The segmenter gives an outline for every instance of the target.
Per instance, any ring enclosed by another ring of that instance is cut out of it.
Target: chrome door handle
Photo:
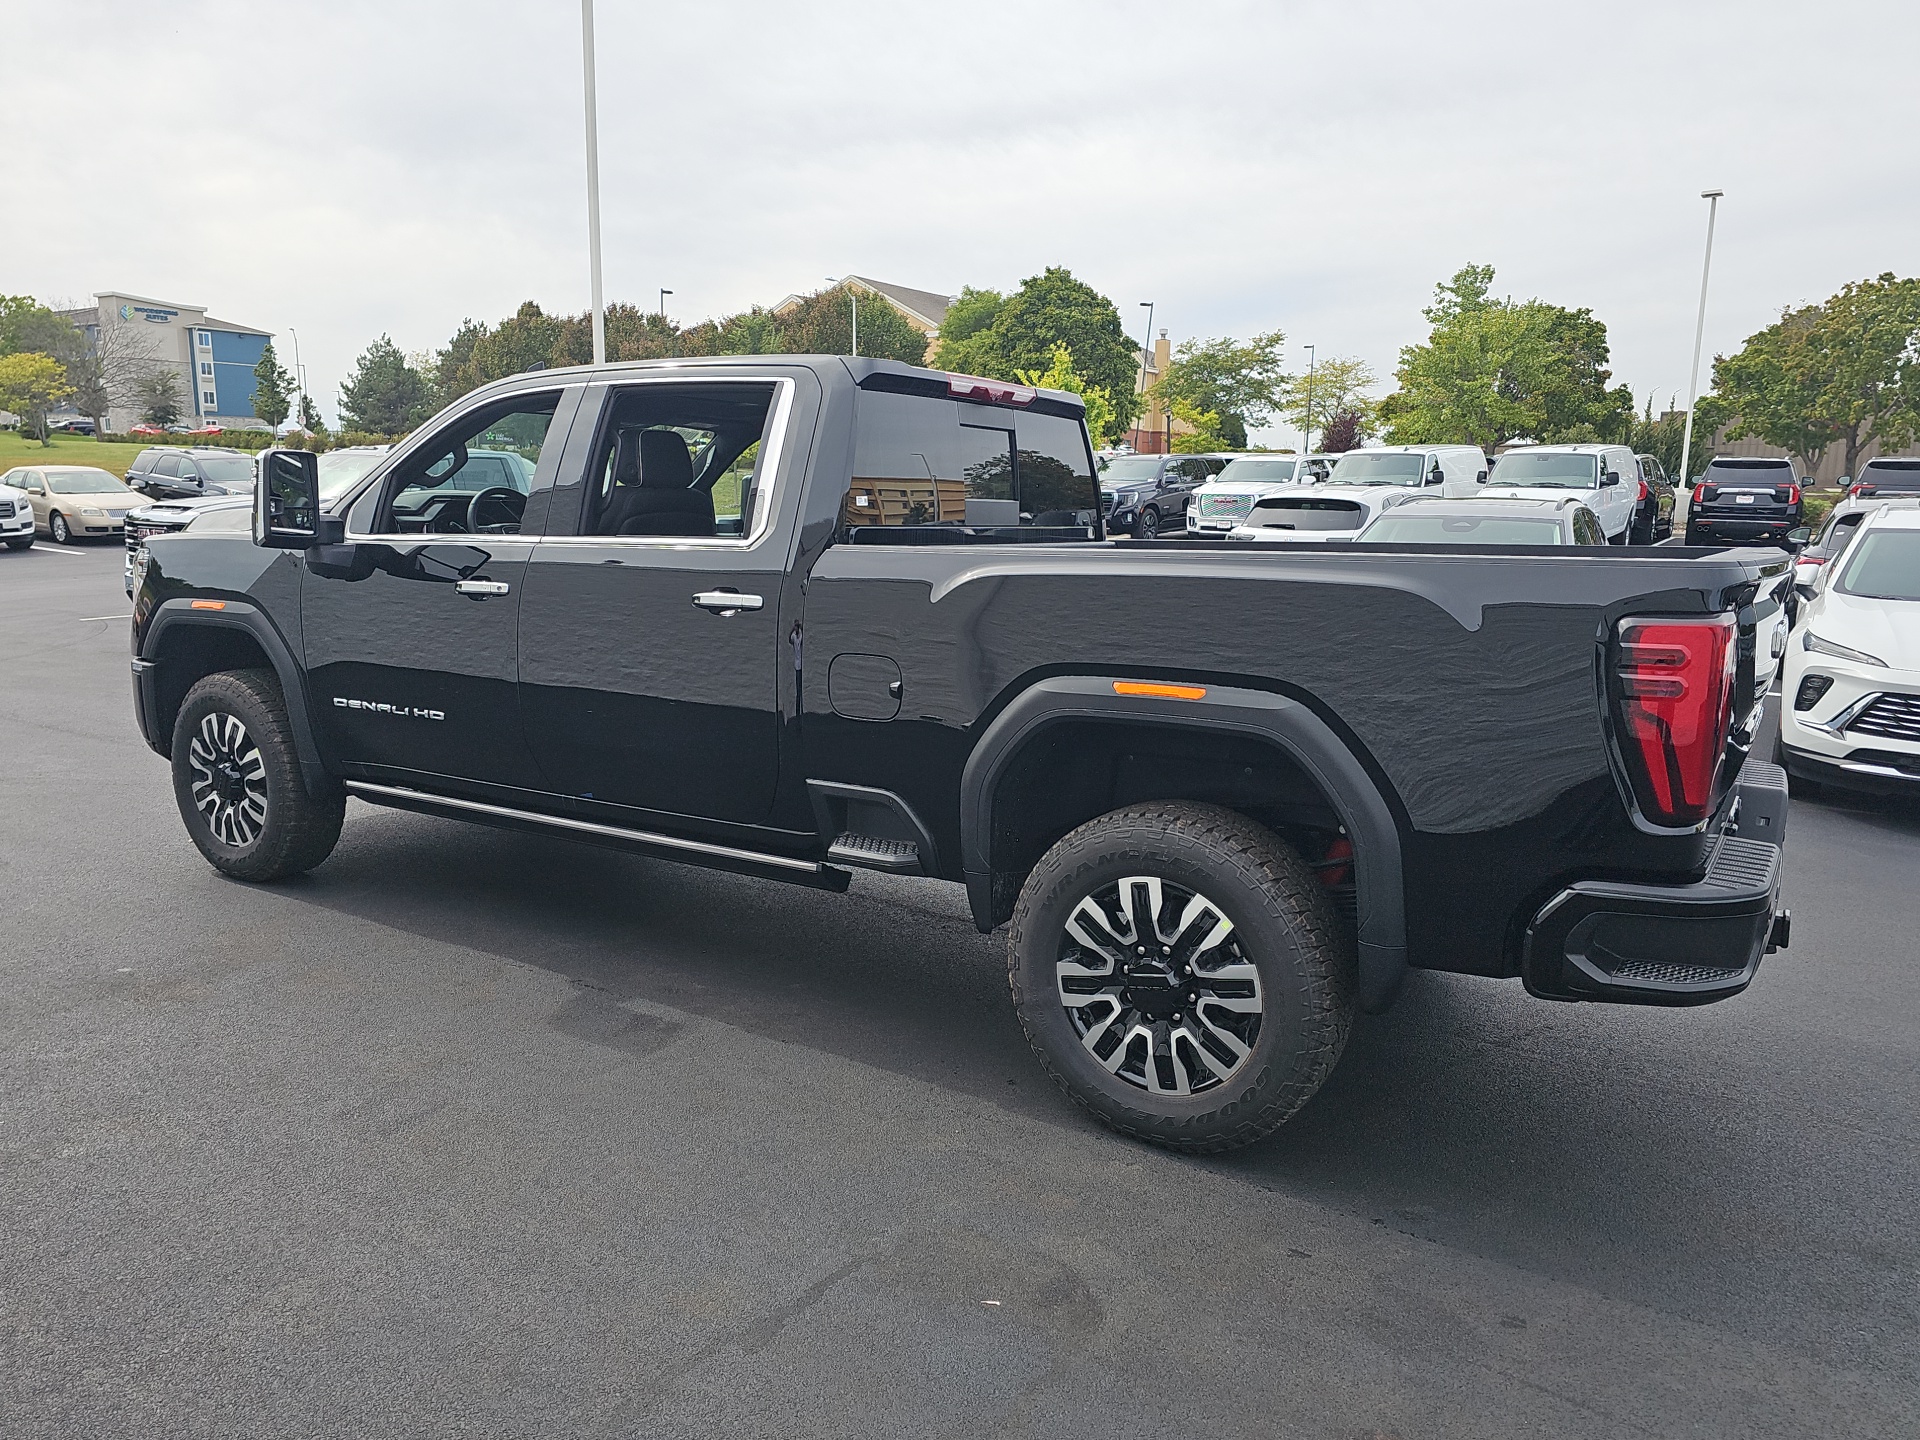
[[[481,579],[469,579],[456,582],[455,588],[456,593],[477,598],[504,595],[510,592],[510,583]]]
[[[763,608],[764,601],[761,596],[741,593],[728,590],[696,593],[692,598],[693,605],[723,616],[730,615],[743,611],[757,611]]]

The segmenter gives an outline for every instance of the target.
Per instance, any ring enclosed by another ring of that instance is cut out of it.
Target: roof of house
[[[931,329],[937,329],[953,302],[954,297],[875,280],[851,274],[847,279],[879,293]]]

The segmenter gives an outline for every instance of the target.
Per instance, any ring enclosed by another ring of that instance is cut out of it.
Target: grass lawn
[[[23,465],[86,465],[100,467],[122,478],[133,459],[148,446],[144,444],[100,442],[91,437],[54,435],[50,449],[16,431],[0,429],[0,471]]]

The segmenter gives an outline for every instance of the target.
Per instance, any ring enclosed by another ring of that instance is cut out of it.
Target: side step
[[[846,832],[839,835],[828,849],[827,857],[829,861],[892,873],[909,874],[923,873],[918,847],[914,842]]]
[[[445,818],[460,819],[523,832],[554,835],[646,855],[836,892],[847,891],[852,876],[845,870],[821,863],[579,819],[524,810],[372,782],[348,780],[343,783],[349,793],[368,802]]]

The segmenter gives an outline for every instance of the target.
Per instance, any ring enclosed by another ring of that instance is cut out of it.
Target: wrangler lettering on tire
[[[1297,854],[1270,831],[1236,812],[1195,802],[1129,806],[1083,825],[1052,846],[1028,878],[1013,918],[1009,947],[1010,985],[1023,1028],[1041,1063],[1072,1098],[1113,1129],[1193,1154],[1220,1151],[1257,1141],[1290,1118],[1322,1084],[1343,1050],[1351,1024],[1354,962],[1351,946],[1321,889]]]

